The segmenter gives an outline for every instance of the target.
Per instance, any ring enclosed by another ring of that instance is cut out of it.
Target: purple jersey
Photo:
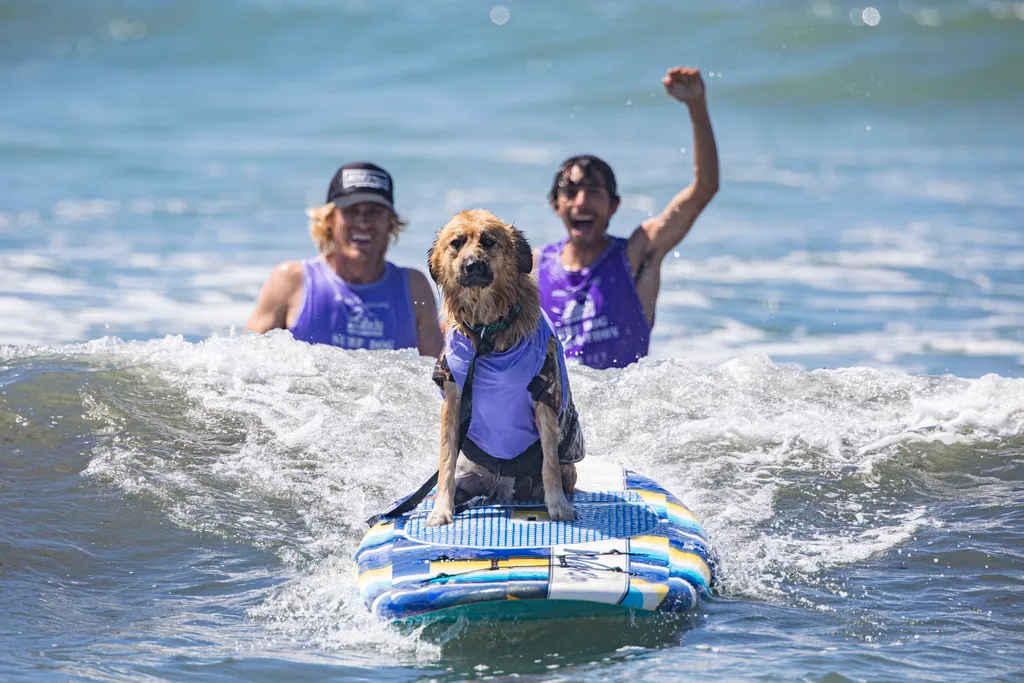
[[[386,261],[383,276],[375,282],[367,284],[352,284],[340,278],[330,265],[320,258],[302,261],[303,285],[301,309],[295,323],[290,329],[295,339],[312,343],[328,344],[347,349],[365,349],[376,350],[416,348],[418,340],[417,327],[409,289],[409,271]]]
[[[636,291],[634,278],[628,262],[626,239],[608,236],[609,246],[590,266],[578,271],[567,271],[561,263],[561,254],[569,238],[541,247],[537,271],[542,308],[551,320],[568,358],[576,358],[585,365],[599,369],[627,366],[648,354],[651,329]]]

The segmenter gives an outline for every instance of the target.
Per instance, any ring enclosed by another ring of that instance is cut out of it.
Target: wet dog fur
[[[507,328],[495,336],[495,352],[505,351],[533,333],[540,320],[539,290],[532,272],[533,262],[531,247],[522,233],[487,210],[478,209],[459,212],[438,232],[428,254],[428,272],[440,288],[445,321],[478,345],[480,337],[468,327],[495,322],[510,311],[518,301],[521,313]],[[443,387],[442,426],[438,484],[433,509],[426,521],[429,527],[453,522],[457,469],[460,476],[484,475],[487,471],[458,452],[460,391],[455,381],[445,381]],[[534,413],[542,450],[542,477],[543,497],[550,519],[557,521],[576,520],[575,510],[564,495],[573,492],[577,478],[574,464],[558,464],[559,433],[557,412],[545,403],[537,400]],[[511,501],[514,484],[511,477],[500,477],[492,497],[497,501]],[[554,393],[552,405],[561,405],[561,385],[556,380],[550,390]],[[552,335],[547,346],[548,356],[561,353]]]

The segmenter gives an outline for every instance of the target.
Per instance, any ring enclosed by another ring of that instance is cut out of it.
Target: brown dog
[[[526,498],[542,496],[551,520],[561,521],[577,519],[574,508],[566,501],[565,492],[573,493],[576,480],[575,462],[584,456],[583,434],[567,388],[563,350],[541,313],[530,245],[521,232],[484,209],[459,212],[439,231],[428,254],[429,272],[441,291],[447,327],[446,346],[436,366],[434,379],[443,389],[442,426],[437,493],[427,526],[452,523],[457,489],[463,498],[485,495],[489,501],[507,502],[525,479]],[[512,411],[531,410],[538,440],[517,456],[490,456],[471,438],[464,439],[460,455],[460,390],[454,369],[462,369],[462,383],[469,377],[476,363],[474,391],[491,391],[491,396],[472,393],[472,414],[476,417],[479,405],[489,400]],[[535,365],[543,358],[543,367],[527,388],[520,374],[496,375],[487,362],[516,347],[519,356],[532,351]]]

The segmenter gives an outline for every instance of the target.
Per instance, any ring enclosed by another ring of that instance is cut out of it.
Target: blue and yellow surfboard
[[[380,521],[365,534],[356,555],[359,590],[369,609],[384,620],[397,620],[428,616],[440,619],[457,615],[504,618],[577,616],[626,608],[641,611],[686,613],[711,593],[715,564],[708,536],[691,512],[674,496],[651,479],[590,457],[578,464],[577,492],[569,497],[580,518],[574,522],[550,522],[543,506],[501,505],[474,508],[458,514],[451,525],[428,528],[425,522],[434,502],[430,496],[405,516]]]

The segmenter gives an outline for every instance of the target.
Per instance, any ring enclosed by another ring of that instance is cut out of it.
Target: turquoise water
[[[877,26],[861,25],[862,7],[839,2],[504,3],[436,2],[34,2],[0,2],[0,584],[0,679],[248,680],[523,677],[586,679],[1014,680],[1024,675],[1021,595],[1024,474],[1024,198],[1024,4],[1006,2],[885,2]],[[302,209],[320,201],[331,173],[345,159],[372,158],[395,175],[398,207],[411,223],[393,253],[395,262],[421,267],[433,233],[453,211],[482,205],[515,222],[538,245],[562,234],[544,199],[557,162],[572,153],[597,152],[616,168],[624,200],[612,231],[623,235],[691,180],[691,140],[684,108],[666,98],[657,79],[675,63],[702,68],[722,158],[722,190],[665,268],[651,360],[623,371],[573,370],[571,377],[591,455],[624,463],[674,490],[706,524],[722,557],[726,591],[689,619],[406,632],[375,623],[357,597],[350,567],[364,518],[422,481],[436,456],[439,405],[427,358],[305,347],[278,333],[258,340],[237,334],[274,263],[312,254]]]

